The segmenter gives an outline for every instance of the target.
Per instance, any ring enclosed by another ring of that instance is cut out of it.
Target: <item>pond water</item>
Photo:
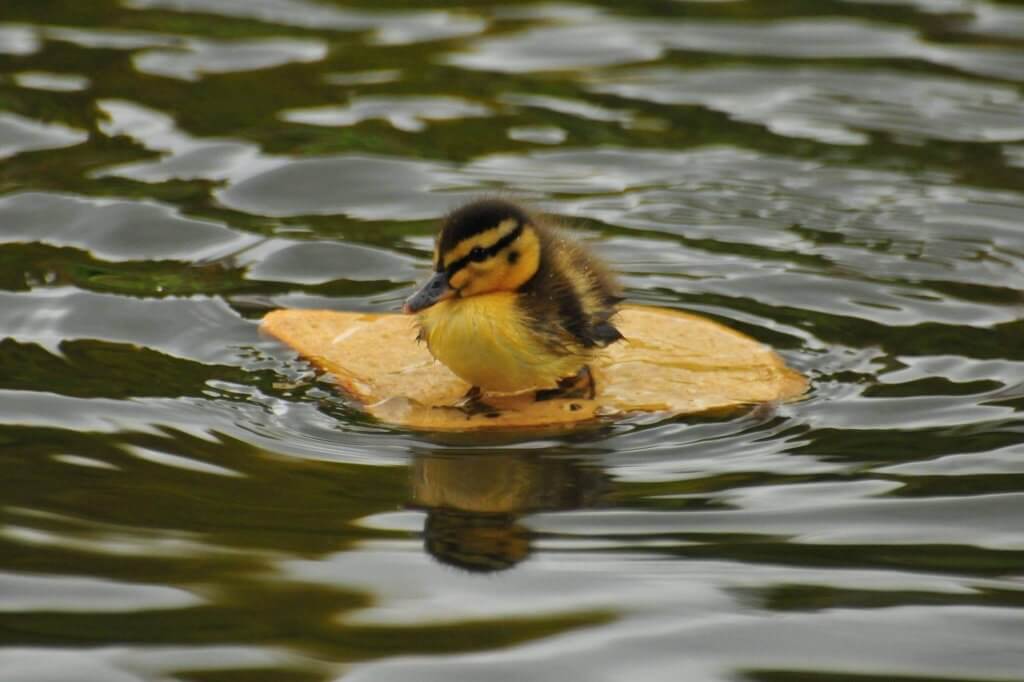
[[[14,682],[595,680],[788,682],[1024,679],[1024,3],[971,0],[595,1],[584,3],[248,0],[3,0],[0,20],[0,679]],[[427,271],[437,217],[468,198],[490,193],[517,197],[567,219],[621,273],[631,301],[702,313],[770,344],[813,382],[804,401],[714,418],[637,417],[562,433],[436,435],[395,429],[366,418],[296,354],[258,333],[260,316],[280,306],[393,312]]]

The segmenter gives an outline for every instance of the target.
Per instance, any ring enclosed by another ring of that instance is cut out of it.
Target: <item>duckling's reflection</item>
[[[583,465],[576,459],[532,453],[495,451],[418,454],[413,463],[412,498],[410,505],[428,512],[424,530],[426,551],[440,562],[473,572],[494,572],[508,569],[525,560],[531,554],[531,532],[518,521],[521,516],[532,512],[577,509],[598,504],[610,489],[610,480],[603,470]]]

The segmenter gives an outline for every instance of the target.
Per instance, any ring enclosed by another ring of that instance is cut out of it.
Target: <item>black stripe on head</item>
[[[462,206],[448,215],[443,224],[439,242],[439,252],[441,256],[452,249],[461,241],[492,228],[509,219],[515,219],[519,226],[531,222],[528,214],[513,203],[499,199],[481,199]]]
[[[483,257],[479,260],[485,260],[494,256],[516,240],[522,234],[524,227],[524,223],[519,222],[515,228],[510,232],[502,237],[492,245],[482,249]],[[456,272],[464,267],[474,259],[472,253],[450,264],[447,269],[448,276],[450,277]]]

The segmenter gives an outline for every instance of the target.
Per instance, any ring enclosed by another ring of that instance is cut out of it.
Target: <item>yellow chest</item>
[[[433,356],[463,380],[486,391],[508,393],[555,387],[559,379],[575,374],[585,362],[585,356],[576,352],[555,352],[546,346],[536,330],[528,324],[516,303],[517,295],[509,291],[490,294],[445,300],[423,311],[419,318],[429,349]]]

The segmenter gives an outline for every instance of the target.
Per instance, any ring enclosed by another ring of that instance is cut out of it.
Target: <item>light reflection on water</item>
[[[1012,680],[1024,669],[1024,532],[1024,89],[1024,15],[1015,5],[958,0],[806,3],[700,2],[645,4],[350,3],[303,0],[99,0],[75,13],[50,0],[0,9],[0,179],[0,679],[9,680],[621,680]],[[452,205],[483,193],[506,193],[563,216],[622,273],[631,300],[709,314],[777,348],[814,382],[804,401],[714,418],[637,417],[561,433],[419,435],[372,422],[307,364],[257,331],[258,318],[275,306],[395,311],[428,266],[434,220]]]

